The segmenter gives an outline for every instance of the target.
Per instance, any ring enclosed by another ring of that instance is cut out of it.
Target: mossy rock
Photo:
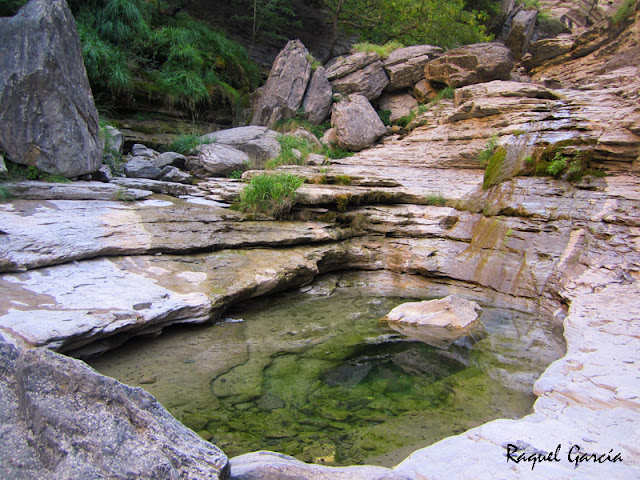
[[[507,157],[507,151],[505,147],[499,146],[490,158],[486,168],[484,177],[483,188],[486,189],[501,182],[509,177],[509,174],[505,170],[505,161]]]

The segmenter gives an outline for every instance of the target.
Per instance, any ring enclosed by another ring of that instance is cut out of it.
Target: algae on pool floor
[[[548,319],[512,310],[484,307],[481,319],[486,335],[474,342],[461,341],[444,350],[405,338],[378,320],[394,307],[410,298],[364,296],[359,289],[343,287],[328,295],[296,292],[254,301],[228,314],[226,322],[208,326],[172,328],[156,339],[134,339],[122,348],[89,361],[98,371],[132,385],[140,385],[153,394],[178,419],[223,449],[229,457],[263,448],[292,455],[304,461],[339,465],[365,463],[393,466],[415,449],[496,418],[519,418],[530,412],[533,402],[532,385],[545,368],[565,351],[561,336]]]

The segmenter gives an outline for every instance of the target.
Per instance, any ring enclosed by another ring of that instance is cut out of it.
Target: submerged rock
[[[454,295],[450,295],[442,299],[418,302],[410,302],[400,305],[392,310],[386,317],[387,321],[403,323],[407,324],[462,329],[469,327],[477,320],[481,307],[476,303]]]
[[[99,136],[98,114],[92,96],[83,62],[80,43],[73,16],[65,0],[32,0],[13,17],[0,19],[0,145],[10,159],[16,163],[33,166],[44,172],[62,175],[69,178],[96,172],[102,163],[102,143]]]
[[[0,394],[3,447],[0,451],[0,477],[16,479],[51,478],[106,478],[171,479],[179,478],[218,479],[227,477],[228,460],[222,451],[178,422],[152,396],[141,389],[127,386],[113,379],[98,374],[82,362],[39,348],[23,350],[6,343],[0,338]]]

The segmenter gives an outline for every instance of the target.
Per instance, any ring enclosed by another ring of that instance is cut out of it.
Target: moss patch
[[[489,159],[484,177],[483,188],[486,189],[498,183],[503,180],[504,172],[503,170],[505,161],[507,154],[507,150],[503,147],[497,147],[496,149]]]

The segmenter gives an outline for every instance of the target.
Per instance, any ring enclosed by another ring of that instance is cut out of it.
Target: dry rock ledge
[[[128,478],[344,479],[623,479],[640,478],[640,179],[637,173],[640,151],[638,67],[622,54],[638,35],[637,21],[606,48],[608,57],[584,51],[585,37],[574,45],[570,64],[535,67],[532,84],[500,80],[458,89],[454,100],[445,100],[415,120],[424,124],[404,138],[390,137],[382,145],[331,164],[330,175],[349,175],[352,186],[310,185],[302,187],[294,216],[305,221],[254,222],[217,205],[236,196],[239,183],[223,178],[198,184],[199,193],[182,199],[132,192],[142,200],[122,204],[105,190],[90,201],[80,201],[89,189],[65,198],[62,186],[33,199],[21,198],[21,185],[11,187],[17,198],[0,205],[0,333],[7,343],[0,344],[0,394],[3,447],[0,451],[0,478],[97,478],[117,474]],[[520,420],[497,420],[418,450],[393,469],[378,467],[329,467],[308,464],[275,453],[256,453],[230,459],[179,425],[145,393],[100,376],[79,362],[46,349],[82,356],[102,352],[135,335],[155,333],[172,323],[215,321],[231,303],[308,283],[319,274],[341,270],[368,270],[463,292],[467,298],[552,311],[563,324],[568,353],[552,364],[535,384],[536,401],[532,414]],[[522,160],[539,149],[558,147],[573,155],[579,151],[609,174],[604,179],[587,176],[577,183],[528,175]],[[477,156],[493,135],[505,151],[505,166],[488,183]],[[319,174],[315,167],[286,167],[306,177]],[[340,205],[340,221],[328,221],[324,214]],[[432,205],[431,195],[446,195],[447,206]],[[148,474],[145,465],[158,467]]]

